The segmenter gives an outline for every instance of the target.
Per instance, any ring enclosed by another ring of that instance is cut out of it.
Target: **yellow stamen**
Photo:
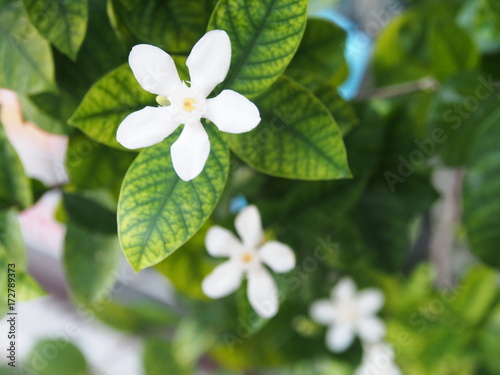
[[[243,254],[242,258],[244,263],[249,263],[251,262],[253,258],[252,254],[248,253],[244,253],[246,254]]]
[[[188,112],[192,112],[195,108],[196,110],[196,106],[194,105],[196,102],[194,99],[190,98],[186,99],[185,99],[183,104],[184,110]]]

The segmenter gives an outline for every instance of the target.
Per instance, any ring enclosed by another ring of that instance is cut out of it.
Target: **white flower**
[[[248,280],[248,287],[247,294],[251,305],[260,316],[267,318],[274,316],[278,310],[278,298],[277,287],[274,280],[264,265],[268,266],[276,272],[283,273],[292,270],[295,266],[295,254],[288,246],[276,241],[270,241],[263,243],[264,236],[259,212],[255,206],[247,206],[237,216],[235,222],[236,229],[241,238],[242,242],[229,231],[217,225],[209,229],[205,242],[209,254],[216,257],[227,256],[229,260],[216,267],[203,281],[202,288],[205,294],[211,298],[221,298],[237,290],[241,284],[243,278],[246,274]]]
[[[356,293],[356,287],[353,281],[348,278],[343,278],[332,290],[330,299],[318,300],[311,305],[310,314],[313,320],[321,324],[329,326],[326,336],[326,343],[328,348],[335,352],[340,352],[348,348],[354,339],[354,335],[358,335],[364,342],[372,343],[380,341],[385,334],[385,326],[381,320],[374,315],[382,307],[384,300],[383,294],[378,290],[373,288]]]
[[[206,99],[214,88],[225,79],[230,66],[231,56],[231,44],[227,32],[220,30],[213,30],[205,34],[194,46],[186,62],[190,75],[189,85],[180,80],[174,61],[167,53],[155,46],[144,44],[133,46],[129,56],[129,64],[140,85],[146,90],[157,95],[158,107],[147,107],[131,114],[124,119],[117,131],[117,141],[127,148],[132,149],[147,147],[160,142],[174,132],[183,123],[183,131],[171,148],[173,166],[180,178],[186,181],[193,179],[201,173],[208,157],[210,149],[209,139],[200,119],[205,118],[211,121],[222,131],[230,133],[241,133],[250,131],[257,126],[260,121],[259,109],[243,95],[231,90],[223,90],[217,97]]]
[[[386,343],[381,342],[366,346],[362,362],[360,366],[356,370],[354,375],[402,375],[401,371],[394,361],[394,352],[391,346]]]

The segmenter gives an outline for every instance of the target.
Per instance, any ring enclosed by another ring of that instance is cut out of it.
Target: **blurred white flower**
[[[8,90],[0,89],[0,102],[1,112],[0,116],[9,140],[16,151],[22,163],[27,176],[38,179],[48,186],[67,183],[68,178],[65,168],[65,161],[68,141],[68,137],[49,133],[41,129],[32,123],[23,121],[20,104],[16,94]]]
[[[295,266],[295,254],[288,246],[276,241],[265,242],[259,211],[255,206],[247,206],[237,216],[235,222],[236,229],[242,241],[237,238],[229,231],[219,226],[215,226],[209,229],[205,241],[208,253],[216,257],[227,256],[229,260],[216,267],[203,281],[202,288],[205,294],[211,298],[222,298],[238,289],[245,275],[248,279],[248,287],[247,292],[250,304],[259,315],[268,319],[277,313],[279,303],[276,283],[264,265],[268,266],[277,273],[283,273],[292,270]]]
[[[171,56],[159,48],[151,45],[143,44],[134,46],[129,56],[129,64],[140,85],[146,90],[157,95],[158,107],[146,107],[127,116],[120,125],[117,131],[117,141],[127,148],[133,149],[151,146],[160,142],[174,132],[183,123],[183,131],[171,148],[173,166],[180,178],[186,181],[193,179],[201,173],[208,157],[210,149],[209,138],[200,120],[205,118],[211,121],[222,131],[230,133],[241,133],[250,131],[260,123],[260,116],[258,108],[244,96],[232,90],[223,90],[217,97],[206,99],[215,87],[225,79],[229,69],[231,58],[231,44],[227,32],[220,30],[213,30],[205,34],[194,46],[186,62],[190,75],[189,85],[180,80],[174,61]]]
[[[379,342],[380,343],[371,344],[366,346],[362,362],[360,366],[356,370],[354,375],[401,375],[402,373],[394,361],[394,352],[391,346],[387,343]]]
[[[356,291],[356,286],[350,278],[342,278],[332,290],[331,295],[331,299],[318,300],[311,305],[310,312],[312,319],[321,324],[329,326],[326,336],[326,343],[328,348],[335,352],[339,352],[343,351],[349,347],[353,341],[355,335],[358,335],[362,341],[369,343],[374,343],[380,341],[385,334],[385,326],[381,320],[375,316],[376,312],[382,307],[384,300],[383,294],[378,290],[373,288],[364,290],[358,293]]]

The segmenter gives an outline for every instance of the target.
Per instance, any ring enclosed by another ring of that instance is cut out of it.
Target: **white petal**
[[[382,342],[368,345],[364,345],[365,351],[363,356],[362,365],[356,370],[355,375],[401,375],[401,372],[394,362],[394,353],[391,346]]]
[[[180,124],[172,120],[167,107],[146,107],[143,109],[132,113],[125,118],[117,129],[116,137],[118,142],[128,149],[135,149],[150,146],[160,142],[174,131]]]
[[[182,133],[171,147],[171,154],[174,169],[180,178],[185,181],[188,181],[198,176],[203,169],[210,153],[210,144],[208,136],[200,121],[195,123],[185,124]]]
[[[209,229],[206,235],[205,239],[205,243],[207,250],[209,254],[215,257],[225,256],[229,256],[237,251],[242,250],[242,246],[240,242],[231,232],[224,228],[218,226],[214,226]]]
[[[213,30],[206,33],[194,46],[186,62],[189,69],[191,83],[199,88],[204,94],[206,98],[217,85],[224,80],[228,72],[231,60],[231,43],[229,37],[225,31],[221,30]]]
[[[259,110],[255,104],[242,95],[232,90],[223,90],[218,96],[207,100],[207,108],[204,117],[213,122],[221,131],[231,133],[242,133],[247,132],[255,128],[261,120]]]
[[[227,261],[216,267],[208,276],[206,276],[202,283],[202,290],[207,296],[214,299],[223,297],[230,294],[239,288],[241,284],[243,274],[243,270],[236,262]]]
[[[295,267],[295,254],[292,249],[288,246],[279,242],[275,241],[269,241],[260,248],[259,253],[261,260],[276,272],[281,273],[288,272]]]
[[[348,326],[332,326],[327,330],[326,337],[326,344],[329,349],[334,352],[341,352],[347,349],[351,344],[353,342],[354,336],[352,329]]]
[[[356,292],[356,286],[353,281],[353,280],[347,277],[342,278],[332,290],[332,298],[339,301],[343,301],[350,300],[355,298]]]
[[[278,312],[278,293],[276,283],[268,271],[263,267],[259,267],[251,270],[248,274],[248,290],[247,292],[250,304],[259,315],[265,318],[271,318]]]
[[[365,316],[367,315],[371,315],[375,313],[380,310],[384,303],[384,296],[382,292],[376,289],[372,288],[361,291],[358,295],[358,302],[357,302],[360,313]]]
[[[366,318],[361,320],[358,324],[358,329],[357,327],[359,337],[364,341],[370,343],[378,342],[385,336],[386,330],[384,323],[379,319],[375,317]]]
[[[324,299],[313,302],[310,308],[310,315],[313,320],[320,324],[327,325],[331,325],[335,318],[335,314],[336,312],[331,300]]]
[[[255,248],[259,245],[263,238],[263,233],[260,214],[256,206],[250,205],[241,210],[236,217],[235,222],[235,226],[238,233],[242,240],[244,245],[251,248]]]
[[[146,90],[154,94],[168,96],[172,90],[181,84],[179,76],[174,62],[170,55],[159,48],[148,44],[141,44],[133,47],[129,55],[129,64],[139,84]]]

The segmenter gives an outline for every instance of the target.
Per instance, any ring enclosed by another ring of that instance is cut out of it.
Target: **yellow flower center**
[[[249,253],[244,253],[242,257],[243,262],[246,263],[250,263],[253,259],[253,255]]]
[[[195,103],[197,102],[195,100],[191,98],[188,98],[184,100],[183,105],[184,110],[188,112],[191,112],[196,109]]]

